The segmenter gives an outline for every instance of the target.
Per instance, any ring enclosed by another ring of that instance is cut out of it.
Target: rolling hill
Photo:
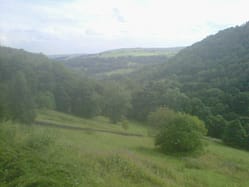
[[[139,48],[121,49],[111,50],[96,54],[82,55],[67,55],[49,56],[51,58],[64,63],[68,67],[81,71],[88,75],[100,77],[106,76],[117,75],[126,75],[130,73],[141,69],[146,66],[167,63],[168,59],[178,53],[184,47],[178,47],[174,48]]]

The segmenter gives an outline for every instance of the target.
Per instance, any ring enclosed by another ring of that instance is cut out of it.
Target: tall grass
[[[15,124],[10,122],[0,124],[0,187],[39,187],[50,186],[55,187],[59,186],[72,187],[80,186],[85,187],[112,187],[121,186],[147,187],[156,186],[183,187],[181,186],[212,187],[242,187],[249,186],[249,153],[247,152],[227,147],[219,143],[205,140],[208,145],[204,154],[197,156],[180,156],[176,157],[158,152],[154,147],[153,139],[149,137],[130,137],[104,133],[92,133],[70,130],[37,126],[30,126]],[[133,123],[129,123],[129,129],[133,129]],[[143,128],[137,126],[134,128]],[[94,123],[97,123],[94,118]]]

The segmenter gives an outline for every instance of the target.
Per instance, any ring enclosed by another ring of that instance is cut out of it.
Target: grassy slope
[[[75,127],[83,127],[95,129],[100,129],[114,131],[120,132],[135,133],[146,135],[147,131],[145,128],[142,128],[142,125],[136,122],[129,122],[128,127],[126,130],[123,128],[121,123],[115,124],[110,123],[108,119],[104,117],[99,116],[91,119],[85,119],[54,111],[42,110],[44,111],[39,111],[36,121],[49,122],[57,124],[68,125]]]
[[[244,187],[249,185],[249,153],[247,152],[227,147],[212,141],[207,140],[207,147],[205,153],[198,157],[175,157],[162,154],[154,149],[153,139],[149,137],[130,137],[104,133],[88,132],[36,126],[30,127],[10,124],[1,125],[0,133],[0,138],[8,141],[0,141],[0,164],[1,168],[0,173],[6,175],[11,174],[9,178],[0,178],[1,187],[11,183],[15,186],[40,186],[70,186],[104,186],[108,187],[125,186],[194,186],[198,187],[229,186],[233,187],[238,186]],[[71,121],[70,125],[86,127],[93,126],[100,129],[105,128],[120,131],[126,131],[117,125],[109,124],[106,119],[101,117],[90,120],[82,119],[63,114],[56,112],[47,111],[39,114],[38,119],[42,121],[46,119],[53,122],[67,124]],[[128,131],[133,132],[135,131],[146,134],[146,130],[137,124],[130,123]]]

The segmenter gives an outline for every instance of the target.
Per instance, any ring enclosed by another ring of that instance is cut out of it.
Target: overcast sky
[[[162,47],[185,46],[189,45],[204,38],[209,35],[213,34],[222,29],[233,26],[243,24],[249,20],[249,0],[140,0],[0,0],[0,43],[1,45],[19,48],[34,52],[40,52],[48,54],[91,53],[117,48],[144,47]]]

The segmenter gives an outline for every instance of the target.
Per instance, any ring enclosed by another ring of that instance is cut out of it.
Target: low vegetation
[[[159,146],[162,151],[168,153],[191,153],[199,151],[203,148],[202,138],[206,134],[207,130],[203,122],[196,117],[186,114],[177,113],[166,108],[159,108],[157,111],[153,112],[149,115],[149,122],[151,127],[156,131],[155,145]]]
[[[97,132],[85,132],[74,130],[38,126],[34,125],[30,126],[5,122],[1,124],[0,133],[0,184],[4,187],[19,186],[23,187],[38,186],[67,187],[82,186],[86,187],[99,186],[129,186],[140,187],[160,186],[179,187],[184,186],[199,187],[214,186],[225,187],[229,186],[240,187],[248,186],[249,169],[249,153],[247,152],[227,147],[211,139],[205,140],[206,147],[204,153],[197,156],[175,156],[163,154],[154,147],[154,139],[148,136],[142,137],[133,137]],[[91,120],[78,118],[60,113],[49,111],[44,111],[42,115],[44,116],[44,112],[50,116],[50,121],[56,118],[57,123],[65,123],[65,119],[75,119],[74,125],[81,126],[87,125]],[[98,125],[97,119],[92,121],[102,129],[109,126],[108,120],[103,124],[100,120]],[[140,132],[146,132],[143,126],[135,126],[135,128],[140,128]],[[130,127],[133,128],[133,123],[128,122]]]

